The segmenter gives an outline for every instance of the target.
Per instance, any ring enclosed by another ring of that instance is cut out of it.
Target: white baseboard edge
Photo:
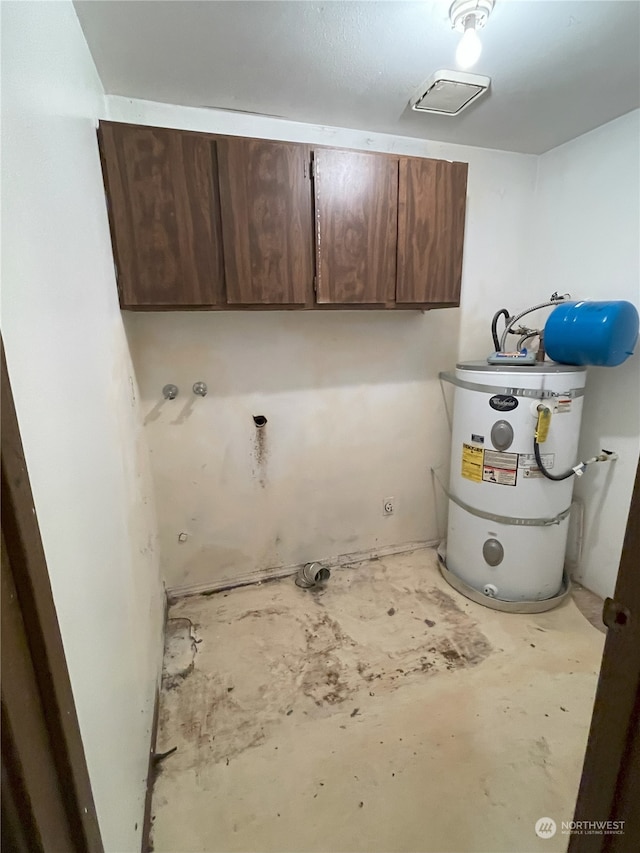
[[[167,597],[171,603],[183,598],[199,595],[206,595],[227,590],[295,575],[304,564],[294,565],[282,566],[253,571],[233,578],[229,578],[197,584],[172,587],[167,589]],[[435,539],[381,547],[318,560],[317,561],[330,568],[337,568],[349,566],[374,559],[431,548],[436,548],[441,540]]]

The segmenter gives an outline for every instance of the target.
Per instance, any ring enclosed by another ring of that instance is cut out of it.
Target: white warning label
[[[485,450],[483,464],[483,481],[504,485],[515,486],[517,481],[518,453],[508,453],[495,451]]]
[[[554,412],[557,414],[570,412],[572,407],[572,398],[560,397],[555,401]]]
[[[521,470],[522,474],[524,478],[540,478],[544,476],[537,465],[534,454],[524,454],[520,453],[518,460],[518,466]],[[555,454],[551,453],[541,454],[541,460],[546,470],[551,470],[554,466],[555,458]]]

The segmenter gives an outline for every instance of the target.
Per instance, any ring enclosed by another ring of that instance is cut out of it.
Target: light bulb
[[[457,49],[456,54],[456,60],[459,66],[464,69],[470,68],[476,63],[480,56],[482,49],[482,45],[475,28],[475,17],[471,14],[465,22],[465,30]]]

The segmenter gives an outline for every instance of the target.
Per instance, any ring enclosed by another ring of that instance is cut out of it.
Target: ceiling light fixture
[[[484,27],[493,9],[495,0],[454,0],[449,11],[452,28],[463,33],[462,37],[456,52],[456,60],[459,66],[464,69],[472,67],[480,57],[482,46],[477,32]]]

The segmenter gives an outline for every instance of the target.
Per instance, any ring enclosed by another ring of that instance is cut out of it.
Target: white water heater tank
[[[534,459],[534,434],[540,402],[551,408],[552,414],[548,438],[540,447],[543,464],[551,473],[559,474],[576,465],[586,372],[585,368],[549,363],[526,366],[493,366],[483,362],[458,363],[455,373],[442,375],[455,386],[445,576],[460,591],[490,606],[500,607],[500,602],[541,603],[536,609],[546,609],[542,603],[558,597],[563,585],[563,571],[574,476],[558,482],[547,479],[540,471]]]

